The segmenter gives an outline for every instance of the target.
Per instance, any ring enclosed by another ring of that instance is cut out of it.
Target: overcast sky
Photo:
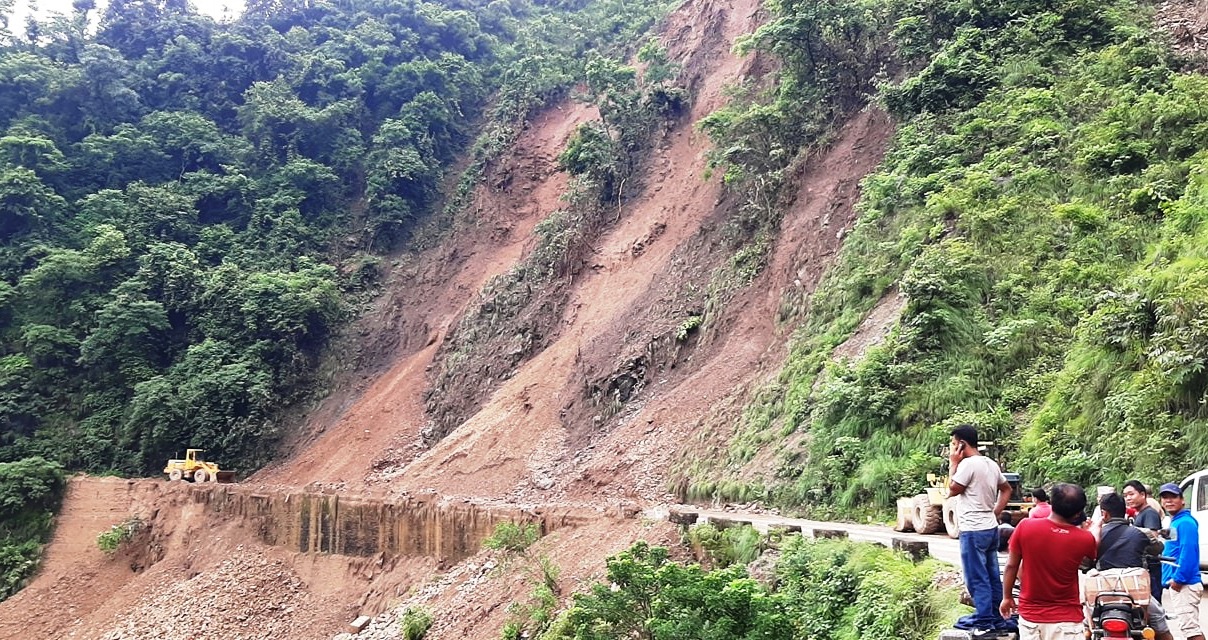
[[[72,0],[17,0],[13,20],[9,23],[12,30],[19,33],[23,32],[25,17],[29,12],[31,6],[36,6],[38,10],[38,15],[42,17],[55,13],[70,14],[72,9]],[[229,8],[231,17],[237,16],[244,6],[244,0],[190,0],[191,4],[196,7],[201,13],[209,15],[217,20],[221,20],[226,9]],[[108,4],[107,0],[97,0],[97,10],[93,16],[97,15]]]

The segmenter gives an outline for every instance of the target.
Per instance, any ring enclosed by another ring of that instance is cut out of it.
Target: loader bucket
[[[234,471],[218,471],[216,475],[217,482],[222,483],[235,483],[235,475],[236,475]]]

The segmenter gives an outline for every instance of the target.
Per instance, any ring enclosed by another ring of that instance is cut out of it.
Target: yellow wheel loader
[[[945,533],[952,538],[957,538],[959,534],[954,498],[948,498],[949,486],[949,474],[928,474],[926,492],[908,497],[900,497],[897,501],[897,512],[894,531],[913,531],[924,534]],[[1005,509],[1016,522],[1026,516],[1032,505],[1030,499],[1023,494],[1020,475],[1016,473],[1002,472],[1012,488],[1012,495]],[[985,441],[977,448],[985,455],[997,458],[994,443]],[[940,454],[942,458],[947,458],[946,447]]]
[[[164,471],[170,481],[179,481],[184,480],[201,483],[210,482],[227,483],[234,482],[235,472],[220,470],[218,463],[205,461],[203,455],[204,449],[187,449],[184,459],[171,459],[167,461]]]

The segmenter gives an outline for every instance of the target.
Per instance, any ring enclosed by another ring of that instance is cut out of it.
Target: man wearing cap
[[[1198,524],[1185,505],[1181,489],[1176,483],[1167,483],[1160,487],[1159,495],[1163,508],[1172,515],[1169,538],[1165,547],[1165,555],[1174,559],[1174,565],[1162,565],[1162,580],[1168,591],[1163,601],[1185,640],[1204,640],[1204,635],[1199,625],[1199,607],[1202,594],[1202,588],[1199,570],[1200,558]]]

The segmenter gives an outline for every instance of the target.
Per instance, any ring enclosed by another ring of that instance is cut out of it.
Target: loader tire
[[[908,532],[914,530],[913,523],[913,498],[907,497],[901,497],[897,499],[896,508],[896,518],[893,530],[900,532]]]
[[[183,472],[179,469],[174,469],[169,472],[169,481],[181,481],[183,478]]]
[[[943,522],[945,531],[949,537],[955,539],[959,538],[960,529],[957,518],[956,507],[954,498],[948,498],[943,505]]]
[[[193,479],[195,483],[203,483],[208,481],[209,475],[206,471],[202,469],[197,469],[194,473]]]
[[[917,533],[926,534],[937,533],[943,529],[942,510],[939,505],[932,505],[929,497],[925,494],[919,494],[912,499],[914,508],[913,527]]]

